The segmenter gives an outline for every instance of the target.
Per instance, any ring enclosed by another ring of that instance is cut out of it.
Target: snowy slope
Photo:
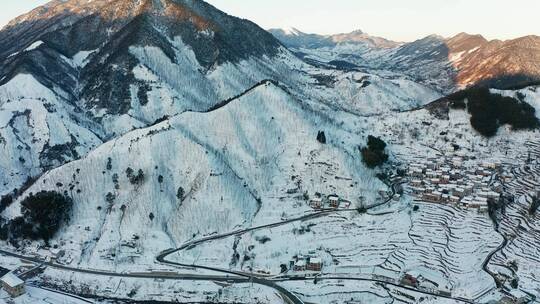
[[[0,88],[0,149],[3,153],[0,153],[0,194],[4,194],[22,185],[28,178],[38,176],[42,172],[78,158],[102,143],[100,136],[93,132],[99,132],[99,128],[82,115],[77,108],[70,104],[58,94],[42,85],[33,77],[27,74],[20,74]]]
[[[155,255],[160,251],[177,245],[193,237],[231,230],[238,226],[250,226],[256,219],[259,223],[277,221],[283,213],[300,214],[308,209],[303,193],[339,193],[352,199],[359,196],[376,197],[375,190],[384,186],[365,170],[359,159],[356,144],[364,139],[313,111],[309,103],[302,103],[274,84],[266,83],[237,100],[209,113],[188,112],[149,128],[137,130],[104,144],[81,159],[50,171],[43,175],[26,193],[35,192],[45,189],[61,191],[67,190],[76,202],[72,222],[54,241],[69,250],[75,264],[121,268],[135,260],[139,261],[139,268],[152,263]],[[134,186],[127,180],[127,167],[144,172],[144,183]],[[318,130],[325,130],[331,144],[323,145],[315,140]],[[9,217],[17,216],[20,205],[14,203],[4,214]],[[180,186],[184,189],[184,196],[179,199],[176,195]],[[68,240],[76,240],[72,245]]]

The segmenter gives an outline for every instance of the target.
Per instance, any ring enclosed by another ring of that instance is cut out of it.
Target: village
[[[489,209],[488,201],[492,200],[496,201],[500,199],[503,191],[503,186],[500,181],[495,181],[493,177],[497,173],[504,181],[512,178],[502,173],[500,162],[483,162],[478,165],[473,161],[469,161],[469,158],[463,153],[457,153],[449,156],[445,156],[428,158],[417,158],[416,162],[410,164],[407,173],[410,180],[406,191],[418,201],[442,204],[452,204],[462,208],[475,210],[480,213],[487,213]]]

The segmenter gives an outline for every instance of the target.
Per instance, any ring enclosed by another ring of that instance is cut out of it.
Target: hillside
[[[69,251],[66,257],[74,265],[89,267],[110,267],[121,270],[135,262],[142,269],[149,266],[158,252],[179,244],[188,239],[217,232],[223,232],[251,224],[276,221],[285,213],[290,216],[306,211],[304,193],[340,193],[349,197],[376,196],[375,190],[366,193],[364,189],[378,189],[383,185],[363,168],[355,144],[362,141],[362,135],[355,134],[346,127],[337,127],[333,118],[314,110],[309,103],[298,101],[273,84],[267,83],[220,108],[208,113],[187,112],[149,128],[137,130],[102,145],[81,159],[47,172],[26,193],[36,193],[42,190],[67,191],[74,201],[74,211],[70,224],[54,242]],[[126,172],[129,167],[135,171],[142,170],[145,179],[139,184],[131,184]],[[325,131],[329,141],[327,145],[320,144],[315,138],[319,130]],[[15,202],[4,214],[11,218],[18,214],[19,206]],[[333,176],[342,176],[343,180],[336,180]]]
[[[160,1],[102,0],[86,1],[72,0],[68,1],[54,1],[12,21],[0,31],[0,107],[2,122],[0,137],[3,151],[0,163],[5,170],[0,171],[0,195],[5,194],[23,186],[24,182],[40,175],[45,171],[81,157],[101,143],[134,129],[148,126],[166,116],[173,116],[188,110],[205,111],[225,99],[235,96],[264,79],[278,78],[285,82],[293,82],[300,76],[292,70],[300,63],[269,34],[251,22],[230,16],[201,1]]]

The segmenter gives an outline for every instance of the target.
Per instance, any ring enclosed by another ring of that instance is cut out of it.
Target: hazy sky
[[[507,39],[530,34],[540,35],[540,0],[374,0],[207,0],[212,4],[230,14],[249,19],[265,28],[282,27],[295,27],[303,31],[325,34],[344,32],[360,29],[371,34],[402,41],[410,41],[433,33],[448,36],[461,32],[479,33],[489,38]],[[2,0],[2,8],[0,12],[0,27],[11,19],[39,5],[47,2],[47,0]]]

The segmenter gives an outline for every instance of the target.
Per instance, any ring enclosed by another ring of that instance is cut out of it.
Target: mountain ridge
[[[383,38],[369,35],[361,30],[357,30],[347,33],[341,33],[328,35],[324,35],[311,33],[305,33],[295,28],[285,29],[274,28],[267,30],[281,41],[288,47],[330,47],[342,43],[359,43],[369,45],[370,47],[383,48],[387,48],[396,47],[402,43],[393,41]]]
[[[408,43],[395,43],[388,45],[377,43],[377,37],[373,38],[360,31],[358,33],[361,45],[353,47],[345,47],[339,43],[354,43],[355,32],[340,39],[340,35],[295,34],[287,36],[284,31],[270,30],[274,35],[284,43],[303,57],[308,56],[311,60],[323,56],[329,60],[346,60],[355,65],[373,69],[383,69],[400,72],[410,76],[445,93],[449,93],[473,85],[482,85],[498,88],[504,88],[518,86],[540,80],[540,36],[531,35],[507,40],[489,40],[479,34],[459,33],[451,37],[444,37],[433,34]],[[330,37],[335,37],[340,42],[335,44]]]

